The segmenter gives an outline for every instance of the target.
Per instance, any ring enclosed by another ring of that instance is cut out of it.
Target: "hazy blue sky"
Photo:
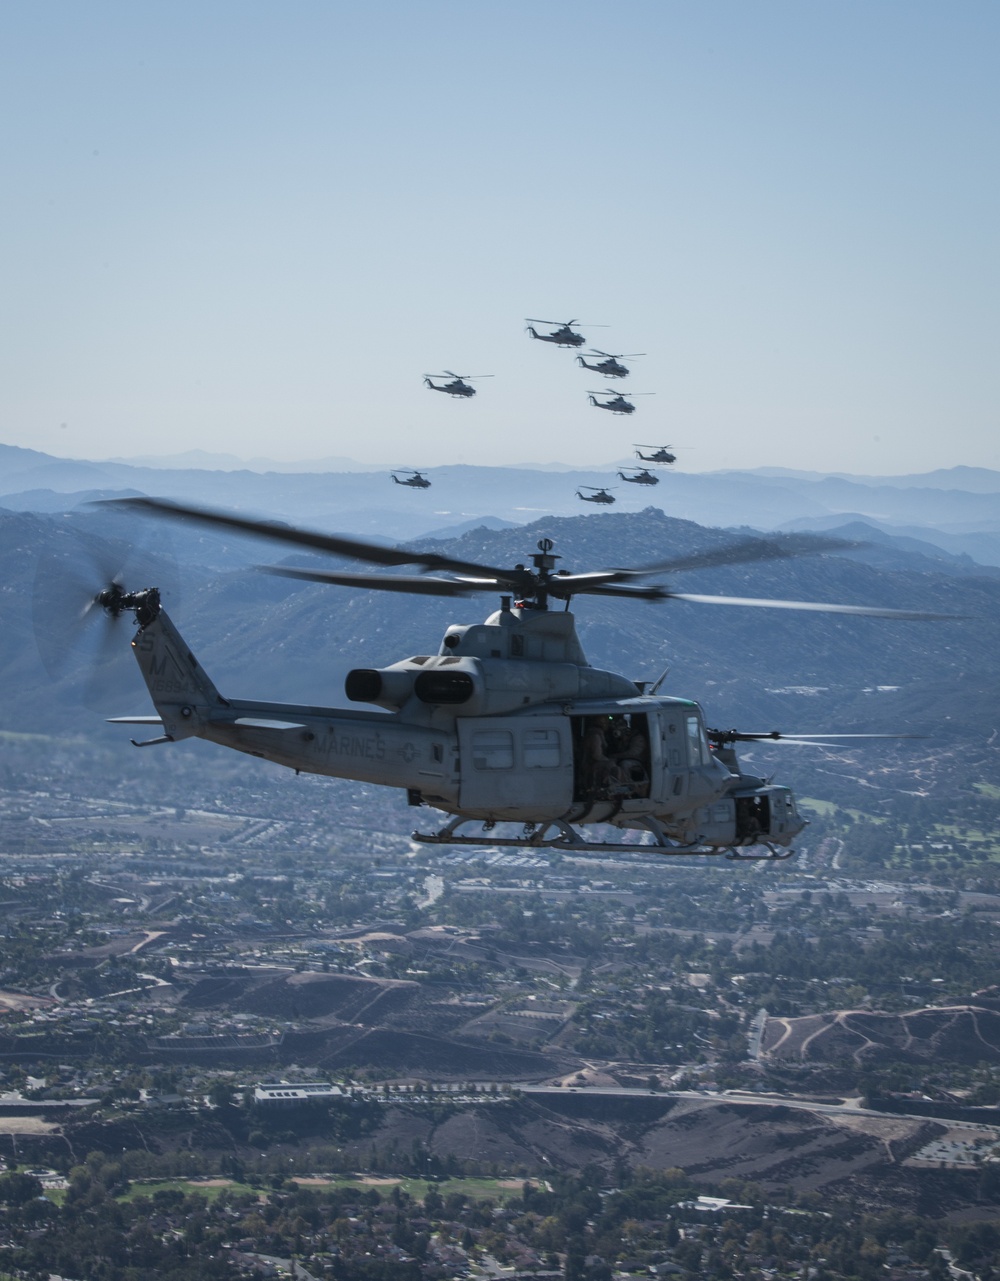
[[[9,0],[0,10],[2,284],[0,288],[0,440],[82,458],[204,449],[289,460],[339,454],[385,464],[599,462],[627,454],[633,440],[677,443],[686,469],[775,465],[872,473],[912,472],[959,464],[1000,467],[997,366],[1000,5],[993,0],[617,0],[509,0],[505,3],[206,0]],[[525,316],[600,322],[586,337],[609,351],[644,352],[628,385],[646,396],[630,421],[590,408],[585,391],[603,386],[565,351],[531,341],[522,330]],[[495,375],[468,404],[424,390],[420,376],[443,368]]]

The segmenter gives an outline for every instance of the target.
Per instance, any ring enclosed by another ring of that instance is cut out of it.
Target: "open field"
[[[416,1178],[362,1175],[353,1176],[300,1176],[292,1180],[295,1184],[320,1190],[348,1187],[377,1192],[384,1200],[397,1187],[415,1200],[422,1200],[432,1188],[444,1194],[459,1193],[472,1200],[492,1200],[499,1203],[521,1196],[525,1180],[510,1178],[455,1178],[439,1180],[428,1180]],[[257,1185],[225,1178],[195,1178],[191,1179],[163,1179],[134,1182],[120,1200],[132,1200],[142,1196],[151,1197],[161,1191],[179,1191],[185,1195],[200,1194],[212,1202],[225,1193],[234,1193],[266,1196]],[[53,1199],[61,1199],[57,1192]]]

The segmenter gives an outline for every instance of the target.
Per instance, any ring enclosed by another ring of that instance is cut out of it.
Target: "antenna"
[[[651,695],[655,695],[659,690],[666,678],[670,670],[669,663],[660,675],[650,688],[648,692]]]

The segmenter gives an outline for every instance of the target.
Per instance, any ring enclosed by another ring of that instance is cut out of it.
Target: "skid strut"
[[[732,861],[762,861],[782,860],[793,856],[794,850],[780,850],[770,844],[764,845],[768,853],[749,853],[760,846],[734,847],[707,846],[699,842],[684,844],[671,840],[657,821],[651,818],[644,820],[643,827],[653,836],[653,841],[647,844],[586,840],[569,822],[559,819],[537,825],[525,824],[521,835],[514,838],[492,835],[493,822],[483,823],[484,835],[464,834],[459,830],[463,825],[475,821],[456,816],[436,833],[413,831],[412,839],[422,844],[443,846],[459,845],[489,848],[505,848],[622,854],[656,854],[673,857],[723,857]]]

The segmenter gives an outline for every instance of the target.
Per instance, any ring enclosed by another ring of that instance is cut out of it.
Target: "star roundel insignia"
[[[412,743],[407,742],[400,751],[400,755],[405,763],[409,764],[413,761],[417,754],[415,747]]]

